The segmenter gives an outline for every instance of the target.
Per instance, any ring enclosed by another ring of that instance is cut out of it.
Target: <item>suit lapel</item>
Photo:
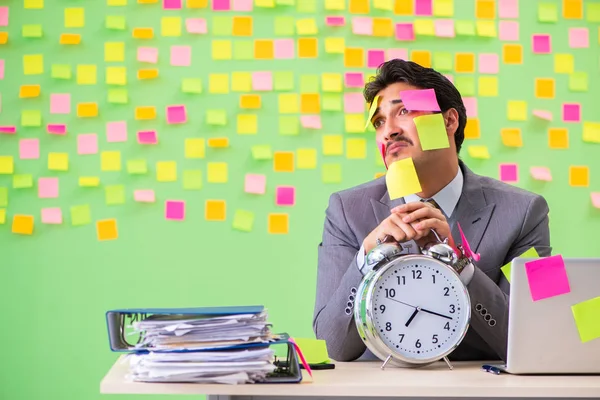
[[[384,195],[380,199],[372,198],[370,199],[374,214],[378,225],[386,218],[390,215],[390,210],[398,205],[405,204],[404,198],[399,198],[394,200],[390,200],[389,195],[386,189]]]

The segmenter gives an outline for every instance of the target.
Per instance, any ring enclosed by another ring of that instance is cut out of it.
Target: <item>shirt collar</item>
[[[450,218],[458,202],[462,192],[464,180],[463,174],[460,167],[459,167],[456,175],[452,181],[432,197],[437,203],[447,218]],[[412,194],[404,197],[406,203],[424,200],[416,194]]]

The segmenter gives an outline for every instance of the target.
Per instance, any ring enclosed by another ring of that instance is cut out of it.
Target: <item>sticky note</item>
[[[96,187],[100,185],[100,178],[98,177],[79,177],[79,181],[78,182],[80,187]]]
[[[539,256],[535,248],[536,247],[532,247],[526,251],[522,254],[516,257],[523,258],[539,258]],[[503,266],[501,269],[505,277],[510,284],[511,281],[511,273],[512,261]]]
[[[198,170],[183,170],[183,189],[188,190],[198,190],[202,189],[202,171]]]
[[[185,201],[175,200],[167,200],[165,203],[165,219],[170,220],[183,221],[185,218]]]
[[[31,174],[16,174],[14,175],[13,176],[13,187],[14,189],[18,189],[29,188],[33,186],[33,178]]]
[[[322,125],[321,116],[319,115],[302,115],[300,118],[300,122],[302,126],[303,127],[309,129],[322,129]]]
[[[533,34],[532,37],[532,49],[534,53],[539,54],[550,54],[552,50],[551,40],[551,36],[547,34]]]
[[[538,4],[538,21],[543,22],[550,23],[557,22],[558,18],[558,11],[556,3],[543,2]]]
[[[588,92],[588,76],[587,72],[579,71],[578,72],[574,72],[569,75],[569,90],[573,92]]]
[[[70,211],[71,218],[71,222],[73,226],[81,226],[86,225],[91,223],[91,211],[90,206],[86,204],[87,205],[81,205],[71,206]]]
[[[143,144],[157,144],[158,142],[158,136],[156,131],[152,130],[150,131],[140,131],[137,133],[137,137],[138,143]]]
[[[568,293],[570,292],[570,286],[562,255],[556,255],[539,259],[525,263],[525,267],[531,295],[533,301],[537,301]]]
[[[251,147],[251,151],[252,157],[255,160],[267,160],[272,159],[272,149],[270,145],[255,145]]]
[[[125,30],[126,28],[126,20],[125,16],[115,15],[107,15],[105,19],[105,28],[107,29],[118,30]]]
[[[176,37],[181,36],[181,17],[161,17],[161,35],[167,37]]]
[[[191,46],[171,46],[170,60],[170,64],[174,66],[191,66]]]
[[[530,173],[533,179],[540,181],[552,181],[552,177],[550,169],[546,167],[531,167],[530,169]]]
[[[201,138],[185,138],[185,158],[205,158],[205,139]]]
[[[469,20],[456,20],[455,22],[455,26],[456,34],[459,36],[475,36],[476,31],[474,22]]]
[[[62,210],[59,208],[44,208],[42,209],[41,210],[41,222],[45,224],[62,224]]]
[[[299,169],[316,169],[317,165],[317,153],[316,149],[310,148],[298,148],[296,151],[296,158],[297,162],[296,167]]]
[[[127,84],[127,78],[126,67],[106,67],[106,83],[110,85],[119,85],[123,86]]]
[[[572,54],[554,54],[554,73],[561,73],[570,74],[574,72],[574,58]]]
[[[209,76],[209,93],[214,94],[225,94],[229,93],[229,75],[225,74],[211,73]]]
[[[289,215],[286,213],[268,213],[268,234],[288,234],[289,230]]]
[[[240,98],[240,108],[245,109],[260,109],[261,105],[261,99],[260,95],[253,95],[250,94],[246,95],[241,95]]]
[[[563,103],[563,121],[566,122],[577,122],[577,123],[581,121],[581,105],[578,103]]]
[[[498,96],[498,76],[479,76],[478,81],[478,89],[479,96],[486,97],[494,97]]]
[[[125,46],[124,42],[105,42],[104,47],[104,62],[123,62],[125,57]]]
[[[549,148],[554,149],[565,149],[569,148],[569,136],[567,128],[550,128],[548,131],[548,142]]]
[[[244,192],[252,194],[265,194],[266,188],[266,176],[262,174],[252,174],[250,173],[245,175]]]
[[[24,235],[32,235],[34,228],[34,217],[31,215],[23,215],[17,214],[13,216],[12,229],[12,233]]]
[[[163,0],[163,8],[166,10],[174,10],[181,9],[182,7],[182,0]]]
[[[127,141],[127,125],[126,121],[113,121],[106,123],[106,138],[107,142],[123,142]]]
[[[59,43],[62,45],[78,45],[81,41],[81,35],[79,34],[70,34],[64,33],[60,35]]]
[[[138,120],[146,120],[155,119],[156,117],[156,108],[153,106],[139,106],[141,107],[136,107],[135,112],[135,119]]]
[[[552,99],[555,95],[555,83],[554,78],[535,78],[535,96],[538,98]]]
[[[253,114],[239,114],[237,117],[237,134],[256,134],[258,129],[257,115]]]
[[[44,0],[24,0],[24,8],[27,9],[43,9],[44,7]]]
[[[479,72],[483,74],[497,74],[499,71],[499,59],[498,54],[492,53],[479,53]]]
[[[225,162],[208,162],[207,165],[207,181],[210,183],[228,183],[228,164]]]
[[[294,340],[298,346],[301,350],[305,358],[307,363],[312,364],[320,364],[329,363],[330,361],[328,354],[325,340],[321,340],[309,338],[294,338]]]
[[[523,145],[521,130],[518,128],[501,128],[501,136],[504,146],[511,147],[522,147]]]
[[[38,198],[58,198],[59,194],[59,178],[48,177],[46,178],[38,178]]]
[[[600,209],[600,192],[592,192],[590,194],[592,205],[596,208]],[[0,201],[0,206],[2,203],[0,199]]]
[[[158,48],[150,47],[138,47],[137,52],[137,60],[141,62],[151,63],[156,64],[158,61]]]
[[[518,165],[513,163],[501,163],[499,166],[499,177],[501,181],[508,183],[518,183],[519,179],[518,174]]]
[[[22,36],[28,38],[39,38],[43,36],[43,32],[42,25],[36,24],[27,24],[22,26]]]
[[[85,26],[85,17],[84,8],[79,7],[77,8],[65,8],[64,13],[64,26],[67,28],[77,28]]]
[[[330,156],[343,155],[343,137],[340,135],[322,135],[322,151],[323,155]]]
[[[53,64],[51,68],[51,77],[57,79],[64,79],[66,80],[71,79],[72,74],[71,67],[70,65],[60,64]]]
[[[274,152],[273,161],[273,168],[274,172],[294,172],[294,153],[285,151],[278,151]]]
[[[156,180],[159,182],[172,182],[177,180],[177,165],[175,161],[160,161],[156,163]]]
[[[227,111],[224,109],[206,109],[206,122],[208,125],[223,126],[227,125]]]
[[[563,0],[563,17],[566,19],[583,19],[583,0]]]
[[[96,65],[77,65],[77,85],[96,85],[96,78],[97,70]]]
[[[121,171],[121,155],[120,151],[102,151],[101,154],[101,171]]]
[[[132,32],[132,37],[138,39],[152,39],[153,37],[153,28],[134,28]]]
[[[24,127],[37,127],[41,126],[42,120],[41,114],[40,110],[21,110],[21,125]]]
[[[129,174],[136,175],[146,174],[148,171],[147,163],[145,159],[135,159],[131,160],[127,160],[127,171]]]
[[[511,121],[523,121],[527,120],[527,102],[525,101],[509,100],[507,106],[507,119]]]
[[[97,238],[99,241],[114,240],[118,239],[118,232],[117,223],[116,219],[106,219],[104,220],[100,220],[96,222],[96,226]]]
[[[293,206],[295,203],[295,187],[291,186],[277,186],[276,189],[275,202],[277,206]]]
[[[386,176],[386,184],[391,200],[396,199],[411,194],[417,193],[421,191],[421,187],[415,168],[412,158],[406,158],[393,162],[389,167]]]
[[[166,110],[167,118],[167,124],[181,124],[187,122],[187,118],[186,109],[185,105],[173,105],[171,106],[167,106]]]
[[[128,93],[127,89],[116,89],[110,88],[112,89],[108,89],[108,93],[107,98],[108,102],[114,104],[127,104],[128,102]]]
[[[235,211],[233,221],[232,227],[233,229],[245,232],[252,232],[255,217],[253,212],[246,210],[241,210],[239,209]]]
[[[19,154],[20,159],[38,159],[40,154],[39,145],[39,139],[35,138],[33,139],[21,139],[19,142]]]
[[[440,107],[439,107],[434,89],[422,89],[420,90],[405,90],[400,92],[399,96],[402,101],[405,108],[412,111],[441,111]]]
[[[518,21],[501,20],[499,23],[499,39],[502,41],[513,41],[518,42],[520,37],[519,33],[520,31],[520,26]]]
[[[159,72],[158,69],[139,69],[137,73],[137,78],[140,80],[144,80],[155,79],[159,76]]]
[[[223,200],[206,200],[205,205],[205,219],[208,221],[226,221],[226,202]]]
[[[134,193],[134,200],[137,202],[146,202],[151,203],[155,202],[155,194],[154,190],[135,190]]]
[[[67,171],[69,163],[68,160],[68,153],[60,153],[52,152],[48,154],[48,169],[56,171]]]
[[[196,94],[202,93],[202,83],[201,79],[197,78],[183,78],[182,81],[181,89],[183,93]]]
[[[569,166],[569,182],[570,186],[575,187],[589,187],[589,167],[585,166]]]
[[[105,201],[107,205],[117,205],[125,203],[125,185],[109,185],[105,187]]]
[[[483,145],[471,145],[467,148],[469,156],[475,159],[489,159],[490,157],[489,151],[487,146]]]
[[[439,113],[434,114],[427,114],[415,117],[413,120],[415,124],[421,145],[423,151],[448,148],[449,146],[448,134],[446,130],[443,115]]]
[[[44,73],[43,55],[39,54],[33,55],[23,55],[23,71],[24,75],[39,75]]]
[[[600,315],[600,296],[572,305],[571,308],[581,342],[584,343],[600,338],[600,318],[597,317]]]
[[[595,122],[583,121],[583,133],[582,137],[584,142],[591,143],[600,143],[600,123]]]
[[[95,117],[98,116],[98,107],[97,103],[78,103],[77,108],[77,116],[81,118],[91,117]]]
[[[7,207],[8,205],[8,188],[4,187],[0,187],[0,207]]]
[[[47,127],[47,131],[49,134],[64,135],[66,134],[67,130],[67,129],[65,124],[48,124]]]

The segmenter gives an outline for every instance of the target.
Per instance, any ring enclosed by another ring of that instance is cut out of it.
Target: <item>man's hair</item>
[[[370,80],[365,86],[363,94],[367,104],[371,104],[377,94],[388,86],[395,83],[404,82],[420,89],[434,89],[440,109],[444,112],[453,107],[458,113],[458,120],[459,124],[454,136],[457,154],[459,153],[464,139],[464,131],[467,119],[466,114],[466,109],[459,92],[453,84],[444,76],[433,69],[424,67],[416,63],[399,59],[394,59],[384,63],[379,66],[375,77]]]

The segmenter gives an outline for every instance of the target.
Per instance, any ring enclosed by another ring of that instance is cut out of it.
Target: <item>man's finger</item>
[[[425,207],[417,210],[403,217],[403,222],[408,223],[422,219],[432,218],[436,218],[445,222],[445,218],[442,212],[435,208]]]
[[[390,218],[390,221],[394,223],[397,226],[404,231],[406,238],[406,240],[412,240],[417,234],[417,233],[413,227],[409,224],[403,222],[401,217],[398,215],[393,214]]]

